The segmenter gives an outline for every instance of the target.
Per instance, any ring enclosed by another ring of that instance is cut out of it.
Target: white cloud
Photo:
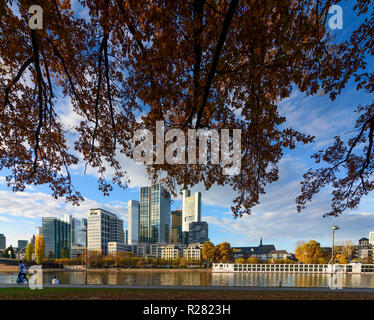
[[[370,211],[372,207],[373,197],[364,198],[360,210],[347,212],[337,218],[333,217],[323,218],[323,214],[329,211],[330,201],[329,190],[321,191],[302,213],[297,213],[295,199],[300,191],[299,179],[295,177],[294,160],[288,159],[288,173],[293,179],[282,179],[266,188],[266,194],[261,197],[260,204],[254,208],[252,215],[235,219],[227,215],[226,211],[219,216],[213,216],[208,213],[203,219],[210,224],[209,231],[214,226],[216,233],[212,236],[216,237],[221,232],[229,233],[232,238],[240,235],[241,239],[237,240],[243,245],[256,244],[262,236],[267,242],[279,244],[287,243],[289,249],[289,242],[294,243],[298,240],[316,240],[325,245],[331,245],[331,226],[336,223],[340,228],[336,236],[340,240],[351,240],[355,242],[363,236],[367,237],[369,232],[374,230],[374,212]],[[225,194],[217,193],[214,199],[220,199]]]
[[[11,222],[14,221],[6,217],[2,216],[0,216],[0,221],[5,222]]]
[[[90,208],[103,208],[118,215],[126,221],[127,221],[127,204],[122,202],[104,203],[100,203],[94,200],[87,199],[78,206],[74,206],[70,204],[66,204],[63,199],[55,199],[51,196],[47,194],[39,192],[35,192],[31,193],[27,192],[19,192],[15,193],[2,190],[0,193],[0,214],[17,217],[36,218],[51,216],[63,218],[65,214],[71,214],[76,217],[79,218],[87,217]]]
[[[282,100],[279,104],[279,110],[281,115],[287,118],[286,126],[290,126],[299,131],[316,137],[315,143],[310,146],[314,149],[319,149],[327,146],[332,142],[332,138],[336,135],[344,135],[353,128],[354,121],[357,115],[352,107],[346,108],[342,107],[346,104],[346,96],[339,96],[336,101],[332,101],[326,96],[319,96],[309,97],[302,93],[296,90],[289,98]]]

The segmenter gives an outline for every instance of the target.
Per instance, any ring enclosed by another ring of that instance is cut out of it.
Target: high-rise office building
[[[209,241],[208,234],[208,223],[206,222],[191,222],[189,226],[188,240],[188,244],[200,243],[202,244],[207,241]]]
[[[374,231],[373,231],[369,233],[369,244],[373,246],[374,246]]]
[[[152,243],[167,242],[170,234],[170,220],[171,198],[170,193],[165,190],[160,184],[156,184],[149,187],[140,187],[140,202],[139,225],[139,243]]]
[[[82,229],[86,226],[83,225],[85,219],[78,219],[71,216],[73,215],[65,215],[65,216],[64,220],[69,224],[71,237],[70,238],[71,242],[71,246],[80,246],[85,247],[86,238],[85,233],[86,232]]]
[[[119,218],[114,214],[102,209],[98,208],[96,209],[91,209],[89,213],[87,221],[88,239],[88,250],[99,251],[105,255],[108,253],[108,242],[117,242],[120,244],[124,244],[124,235],[123,220]]]
[[[169,240],[170,243],[182,243],[182,210],[175,210],[171,212],[171,234]]]
[[[128,229],[124,230],[124,244],[127,245],[128,245],[128,230],[126,230]]]
[[[41,234],[44,238],[45,244],[45,255],[48,257],[61,258],[63,249],[66,249],[69,256],[71,247],[71,238],[70,227],[68,223],[55,217],[42,217],[42,223]]]
[[[188,232],[189,230],[189,226],[191,222],[200,222],[201,220],[201,194],[200,192],[196,192],[194,196],[191,196],[190,190],[184,188],[182,192],[182,203],[183,207],[182,216],[182,231],[184,232]]]
[[[139,202],[135,200],[129,200],[128,203],[128,244],[133,245],[133,244],[137,244],[139,241]]]
[[[33,245],[35,245],[35,236],[34,234],[30,240],[30,243]]]
[[[18,249],[25,249],[28,243],[28,241],[26,240],[18,240]]]
[[[70,227],[74,236],[74,240],[73,238],[72,243],[70,255],[71,258],[79,258],[83,257],[85,248],[86,246],[86,237],[87,223],[87,219],[85,218],[79,220],[74,218],[73,217],[71,226]]]
[[[0,234],[0,250],[5,250],[6,248],[6,238],[4,234]]]
[[[83,244],[83,246],[86,246],[86,239],[87,233],[86,235],[87,227],[87,218],[82,218],[81,221],[81,230],[83,231],[79,236],[79,243]]]

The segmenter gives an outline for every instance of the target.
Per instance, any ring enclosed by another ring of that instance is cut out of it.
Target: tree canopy
[[[336,0],[259,0],[189,0],[185,1],[147,0],[76,0],[88,13],[83,17],[73,10],[71,0],[38,0],[43,10],[43,29],[30,29],[29,24],[31,0],[5,1],[0,3],[0,59],[2,67],[0,71],[0,170],[6,169],[8,185],[15,191],[24,191],[26,184],[49,184],[54,197],[64,197],[76,205],[84,198],[74,187],[70,170],[81,161],[98,171],[99,189],[108,195],[113,183],[125,188],[129,179],[120,157],[132,157],[135,143],[132,139],[135,129],[154,129],[158,120],[164,121],[165,129],[178,128],[186,132],[190,129],[241,129],[241,174],[228,176],[222,174],[222,164],[201,163],[189,165],[152,164],[146,169],[153,181],[160,181],[173,193],[180,184],[195,185],[202,182],[209,189],[213,184],[230,186],[238,193],[231,208],[234,215],[250,214],[252,207],[258,204],[266,185],[278,179],[278,163],[286,149],[294,149],[297,142],[310,143],[314,138],[286,126],[286,118],[278,113],[278,101],[290,96],[293,89],[312,95],[321,92],[336,98],[354,73],[358,88],[373,93],[373,73],[356,71],[365,69],[365,57],[373,54],[373,15],[363,23],[348,42],[334,44],[325,25],[329,8]],[[362,196],[368,194],[374,186],[370,179],[372,173],[373,105],[360,108],[356,128],[359,135],[345,142],[337,136],[334,145],[315,155],[316,162],[325,161],[329,167],[312,169],[306,174],[298,204],[299,211],[326,185],[333,184],[333,208],[329,214],[336,215],[347,209],[357,206]],[[60,108],[63,100],[72,106],[71,117],[77,121],[70,128],[64,121],[64,111]],[[373,8],[369,0],[357,0],[357,13],[362,14]],[[348,174],[343,177],[336,174],[342,166]]]
[[[39,265],[41,265],[45,256],[45,241],[43,236],[41,235],[37,235],[35,239],[35,253],[36,263]]]
[[[295,255],[298,261],[307,264],[324,264],[328,263],[329,259],[328,254],[326,250],[320,247],[320,243],[319,243],[314,240],[310,240],[308,243],[304,243],[298,246],[295,251]]]
[[[25,259],[27,262],[31,262],[33,257],[34,247],[35,246],[31,243],[27,244],[27,245],[25,249]]]

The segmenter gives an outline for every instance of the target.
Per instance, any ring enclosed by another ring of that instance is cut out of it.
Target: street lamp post
[[[334,261],[334,236],[335,230],[341,229],[337,226],[333,225],[332,230],[332,255],[331,262],[332,266],[331,268],[331,272],[333,275]]]
[[[87,260],[88,254],[87,250],[88,246],[87,244],[88,240],[88,229],[86,225],[86,233],[85,250],[85,263],[86,261],[85,270],[85,285],[89,284],[88,283],[87,279],[88,263],[88,258]]]
[[[83,229],[81,230],[85,232],[85,285],[87,285],[87,276],[88,266],[87,255],[88,257],[87,250],[88,234],[88,229],[86,225]]]

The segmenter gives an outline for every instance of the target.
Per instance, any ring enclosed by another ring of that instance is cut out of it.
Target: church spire
[[[260,243],[260,247],[262,247],[262,238],[261,236]]]

